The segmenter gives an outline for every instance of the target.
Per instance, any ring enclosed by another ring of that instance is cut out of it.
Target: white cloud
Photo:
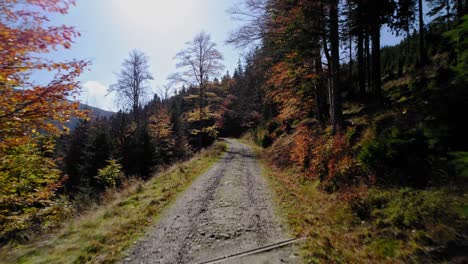
[[[114,94],[108,94],[108,86],[97,81],[87,81],[82,85],[83,89],[79,99],[81,102],[92,106],[111,111],[115,111]]]
[[[161,31],[167,31],[180,30],[187,27],[186,23],[195,19],[199,8],[199,4],[192,0],[186,1],[188,0],[113,0],[112,5],[116,10],[120,18],[124,20],[120,22],[123,25],[139,31],[144,30],[148,32]]]
[[[103,84],[97,81],[88,81],[84,83],[83,86],[90,97],[91,96],[105,96],[107,93],[107,87]]]

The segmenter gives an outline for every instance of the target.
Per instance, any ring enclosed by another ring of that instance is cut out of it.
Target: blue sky
[[[77,6],[72,8],[67,16],[53,16],[52,23],[58,24],[74,25],[83,36],[76,39],[71,50],[63,50],[51,55],[57,60],[75,58],[89,60],[93,63],[89,68],[80,78],[83,87],[83,91],[80,100],[91,105],[110,110],[118,110],[113,101],[113,96],[106,96],[108,86],[116,82],[115,73],[119,71],[122,62],[132,49],[138,49],[146,53],[150,58],[150,70],[156,79],[151,84],[153,92],[166,83],[167,76],[176,70],[173,58],[177,52],[184,48],[186,42],[191,40],[201,29],[211,34],[212,40],[216,42],[225,59],[226,70],[232,70],[236,65],[241,52],[229,46],[223,44],[229,32],[235,28],[237,22],[231,20],[229,16],[225,11],[236,2],[231,0],[84,0],[77,0]]]
[[[72,8],[67,16],[53,16],[52,23],[58,24],[74,25],[82,36],[76,40],[71,50],[63,50],[51,55],[57,60],[74,58],[89,60],[93,63],[89,68],[80,78],[83,88],[83,92],[79,100],[94,106],[113,111],[117,110],[113,95],[106,96],[108,86],[116,82],[115,73],[119,71],[122,62],[132,49],[138,49],[146,53],[150,58],[150,70],[156,79],[151,84],[153,92],[167,83],[166,77],[175,71],[175,62],[173,58],[177,52],[184,48],[186,42],[191,40],[195,34],[203,30],[211,34],[212,40],[216,42],[225,59],[224,64],[231,73],[234,68],[242,52],[224,44],[227,34],[236,28],[239,22],[231,20],[225,10],[242,0],[77,0],[77,6]],[[382,31],[382,45],[394,44],[399,40],[384,30]]]

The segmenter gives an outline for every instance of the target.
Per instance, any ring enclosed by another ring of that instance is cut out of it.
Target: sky
[[[76,39],[70,50],[61,50],[51,55],[55,60],[72,59],[82,59],[91,61],[91,66],[79,77],[84,91],[78,99],[84,103],[110,111],[117,111],[119,107],[114,103],[115,95],[109,94],[107,90],[110,85],[116,83],[116,74],[120,69],[122,63],[132,49],[137,49],[147,54],[150,59],[150,71],[156,79],[151,82],[152,94],[166,84],[168,75],[176,71],[174,57],[176,53],[186,47],[185,43],[193,39],[196,34],[203,30],[212,35],[212,40],[218,44],[218,48],[225,58],[224,65],[232,73],[243,51],[237,50],[232,46],[224,44],[229,32],[237,28],[240,22],[232,20],[226,10],[234,5],[239,4],[241,0],[77,0],[77,6],[72,8],[66,16],[58,15],[52,17],[52,23],[75,26],[82,36]],[[399,40],[383,29],[382,36],[382,45],[396,44]]]
[[[63,16],[59,15],[52,17],[52,23],[70,25],[75,26],[82,36],[76,39],[70,50],[61,50],[51,55],[55,60],[72,59],[82,59],[91,61],[91,66],[79,77],[83,90],[79,100],[90,105],[104,109],[114,111],[118,110],[114,102],[114,95],[106,95],[108,87],[116,82],[117,78],[115,73],[119,71],[122,63],[132,49],[141,50],[149,56],[150,71],[156,79],[151,82],[151,88],[153,93],[167,83],[167,76],[176,71],[174,56],[181,50],[186,47],[185,43],[193,39],[196,34],[203,30],[210,34],[213,41],[218,44],[218,48],[224,56],[224,64],[230,72],[235,68],[242,52],[229,45],[224,44],[229,32],[237,27],[236,21],[232,21],[226,11],[237,1],[229,0],[77,0],[77,7],[72,7],[67,15]]]

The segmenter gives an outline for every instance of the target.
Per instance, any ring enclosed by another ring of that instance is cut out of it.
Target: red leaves
[[[280,111],[278,118],[281,120],[301,119],[306,117],[309,110],[314,104],[313,98],[309,96],[305,96],[301,91],[304,78],[309,78],[314,74],[307,74],[304,68],[297,67],[293,64],[282,61],[272,66],[267,84],[273,87],[273,89],[267,89],[267,98],[278,104]],[[290,56],[295,56],[294,54],[290,54]]]
[[[323,131],[314,124],[303,124],[299,125],[293,138],[294,142],[294,146],[291,150],[291,159],[296,165],[300,167],[306,178],[320,180],[323,188],[330,190],[334,190],[355,184],[356,179],[363,173],[354,155],[354,153],[348,141],[346,134],[339,134],[332,136],[325,131]]]
[[[48,52],[62,46],[67,49],[71,48],[72,39],[78,35],[72,27],[64,26],[47,26],[43,23],[48,21],[47,15],[52,12],[65,14],[74,2],[69,0],[29,0],[21,4],[11,0],[0,2],[0,8],[4,15],[0,17],[0,84],[0,137],[2,143],[21,144],[25,138],[31,136],[33,130],[40,131],[46,131],[53,134],[57,134],[63,132],[58,124],[68,121],[71,116],[85,116],[78,109],[77,105],[69,102],[69,97],[78,94],[79,90],[78,83],[75,79],[79,76],[88,63],[83,61],[59,62],[53,62],[37,56],[36,54]],[[29,79],[30,74],[41,69],[56,73],[47,85],[38,85]]]

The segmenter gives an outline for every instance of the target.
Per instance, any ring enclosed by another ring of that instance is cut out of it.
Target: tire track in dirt
[[[166,210],[158,221],[147,233],[144,237],[137,242],[121,263],[199,263],[260,247],[290,238],[279,220],[274,213],[271,194],[263,177],[257,160],[251,148],[232,139],[225,139],[230,146],[224,156],[211,169],[201,176],[183,193],[179,196],[175,203]],[[269,251],[234,259],[227,260],[221,263],[301,263],[300,259],[293,253],[293,249],[291,245]]]

